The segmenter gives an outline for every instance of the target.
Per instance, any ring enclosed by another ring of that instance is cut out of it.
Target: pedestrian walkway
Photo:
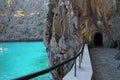
[[[72,69],[63,79],[64,80],[91,80],[92,75],[93,73],[90,59],[88,48],[87,43],[84,48],[83,57],[82,67],[80,69],[79,66],[79,58],[77,58],[77,65],[76,70],[77,68],[76,72],[76,76],[75,78],[74,74],[75,68],[74,70],[75,64]]]

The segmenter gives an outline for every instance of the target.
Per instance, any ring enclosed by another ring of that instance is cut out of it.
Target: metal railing
[[[26,75],[18,78],[12,79],[15,80],[26,80],[34,78],[42,75],[50,72],[68,63],[74,60],[75,64],[74,62],[75,66],[75,71],[74,76],[76,76],[76,60],[78,56],[79,58],[79,68],[81,68],[81,66],[83,55],[84,48],[85,42],[82,47],[76,56],[74,56],[74,57],[67,60],[52,67],[45,69],[44,70],[33,73]]]

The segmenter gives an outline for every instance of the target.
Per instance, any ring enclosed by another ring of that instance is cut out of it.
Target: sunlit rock
[[[48,3],[48,0],[36,0],[38,1],[32,0],[0,0],[0,41],[24,41],[28,40],[26,41],[33,40],[43,40],[45,25],[46,27],[46,21],[43,21],[47,18],[46,17],[48,10],[48,6],[44,4]]]

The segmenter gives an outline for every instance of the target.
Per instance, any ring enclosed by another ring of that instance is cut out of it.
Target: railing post
[[[74,67],[75,70],[74,75],[76,78],[76,58],[75,61],[75,69]]]
[[[64,80],[62,79],[63,77],[63,66],[61,66],[61,80]]]
[[[79,54],[79,68],[81,68],[81,56]]]
[[[79,56],[79,68],[83,67],[82,66],[82,59],[83,55],[81,53]]]

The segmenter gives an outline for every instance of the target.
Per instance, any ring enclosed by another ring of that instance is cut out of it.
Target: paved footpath
[[[117,69],[118,65],[120,64],[120,60],[115,60],[115,58],[114,58],[117,53],[120,52],[119,50],[106,48],[92,48],[94,49],[90,49],[90,54],[92,63],[93,71],[93,79],[91,80],[120,80],[120,70]]]
[[[93,72],[90,59],[88,48],[87,43],[84,48],[83,57],[82,63],[82,67],[80,69],[79,66],[79,58],[77,58],[76,63],[76,77],[74,76],[75,68],[75,64],[69,73],[66,74],[68,75],[64,76],[63,80],[91,80],[91,79]],[[80,49],[80,51],[81,51],[81,50]]]

